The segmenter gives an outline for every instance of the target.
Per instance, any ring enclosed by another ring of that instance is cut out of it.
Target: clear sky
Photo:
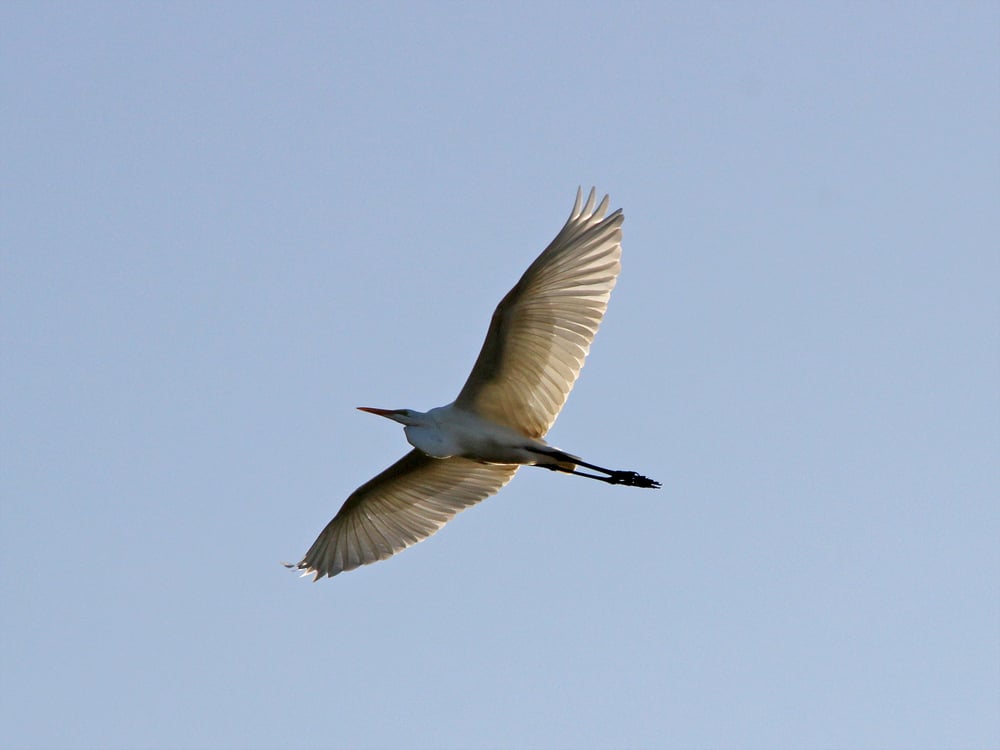
[[[8,748],[999,748],[1000,738],[1000,8],[998,3],[357,3],[6,3],[0,6],[2,415],[0,744]],[[278,564],[298,560],[350,491],[409,449],[398,426],[354,410],[357,405],[427,409],[452,400],[474,360],[494,306],[566,220],[578,185],[595,185],[625,211],[623,271],[585,370],[549,440],[598,464],[638,470],[664,482],[657,493],[525,469],[500,493],[396,558],[313,585]]]

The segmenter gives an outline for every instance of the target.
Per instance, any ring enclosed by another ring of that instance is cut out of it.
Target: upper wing
[[[387,558],[433,534],[460,511],[495,493],[512,478],[518,465],[485,464],[459,457],[436,459],[414,449],[394,464],[354,491],[295,567],[307,573],[315,573],[315,580]]]
[[[605,218],[609,200],[607,195],[595,209],[595,193],[593,189],[581,210],[581,190],[566,225],[502,300],[493,315],[483,347],[469,377],[454,404],[537,438],[544,436],[556,418],[574,384],[605,311],[620,269],[622,213],[620,209]]]

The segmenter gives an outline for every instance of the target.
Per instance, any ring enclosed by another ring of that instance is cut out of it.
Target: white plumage
[[[407,409],[361,409],[401,422],[414,450],[353,492],[297,565],[291,566],[315,575],[316,580],[389,557],[433,534],[457,513],[495,493],[511,479],[521,464],[537,465],[614,484],[659,488],[659,483],[631,471],[607,470],[552,447],[542,439],[553,424],[580,372],[620,271],[622,213],[620,209],[605,217],[609,201],[607,195],[597,206],[593,188],[584,204],[580,190],[567,223],[495,309],[483,347],[465,385],[453,403],[424,412]],[[578,471],[581,466],[601,474]]]

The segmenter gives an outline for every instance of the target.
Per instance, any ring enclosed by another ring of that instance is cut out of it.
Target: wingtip
[[[580,211],[582,203],[582,186],[583,185],[579,186],[577,191],[573,208],[570,215],[570,220],[577,218],[580,214]]]
[[[602,217],[606,214],[610,202],[610,198],[608,194],[605,194],[599,205],[597,207],[595,211],[595,216]]]
[[[570,221],[581,217],[599,219],[604,217],[610,204],[610,195],[605,192],[599,204],[596,199],[596,186],[592,186],[587,195],[586,202],[583,198],[583,190],[582,185],[578,187],[573,208],[570,217]]]
[[[318,570],[304,564],[305,560],[299,563],[292,563],[282,562],[281,565],[290,570],[293,570],[299,573],[299,577],[303,578],[310,575],[314,575],[313,582],[316,582],[323,577],[324,573]]]

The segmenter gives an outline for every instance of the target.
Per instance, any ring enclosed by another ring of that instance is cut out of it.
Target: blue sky
[[[7,3],[0,9],[3,193],[0,207],[2,348],[2,616],[0,719],[7,748],[501,748],[994,748],[1000,746],[1000,211],[1000,7],[995,3],[799,3],[501,4]],[[279,566],[298,559],[350,491],[409,449],[398,426],[354,410],[357,405],[427,409],[453,399],[473,362],[494,305],[564,222],[578,185],[594,185],[625,211],[623,271],[584,372],[549,441],[599,464],[639,470],[664,482],[655,494],[525,468],[506,489],[395,559],[312,585]]]

